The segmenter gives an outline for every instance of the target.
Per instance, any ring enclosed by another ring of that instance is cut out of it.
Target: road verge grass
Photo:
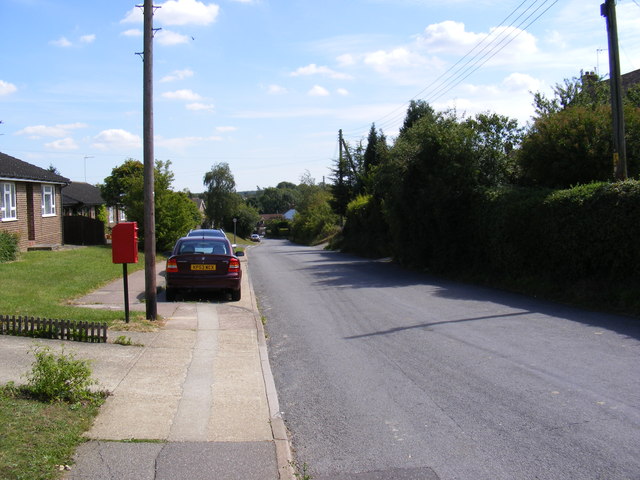
[[[4,286],[0,314],[8,315],[40,317],[111,324],[124,318],[124,311],[113,311],[84,308],[72,305],[71,301],[84,295],[122,276],[122,265],[112,263],[110,247],[96,246],[54,251],[35,251],[22,253],[17,261],[0,264],[0,281]],[[141,253],[138,264],[129,264],[127,272],[131,273],[144,267],[144,257]],[[144,315],[138,312],[131,312],[132,320],[141,320]]]
[[[82,436],[90,427],[105,397],[105,393],[89,390],[95,382],[91,377],[91,369],[88,361],[75,358],[75,354],[55,353],[47,345],[37,345],[34,349],[35,359],[31,372],[25,375],[28,384],[17,386],[12,382],[0,387],[0,424],[2,428],[0,435],[0,478],[7,480],[46,480],[58,478],[71,462],[76,448],[84,440]]]

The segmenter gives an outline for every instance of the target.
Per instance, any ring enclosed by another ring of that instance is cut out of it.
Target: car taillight
[[[240,268],[240,261],[236,258],[231,258],[228,269],[230,273],[235,273],[239,272]]]
[[[178,272],[178,268],[176,259],[168,259],[167,261],[166,268],[166,272]]]

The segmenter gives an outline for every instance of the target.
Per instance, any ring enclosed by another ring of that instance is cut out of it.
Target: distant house
[[[205,204],[203,199],[199,197],[190,197],[191,201],[195,204],[202,216],[204,222],[205,216],[206,218],[205,208]],[[200,226],[202,226],[204,229],[205,225],[204,224]]]
[[[79,245],[101,245],[105,243],[105,227],[103,220],[99,218],[100,209],[105,206],[105,202],[98,187],[84,182],[74,182],[62,188],[63,208],[63,235],[65,243]]]
[[[294,209],[291,209],[289,210],[283,214],[284,219],[288,220],[289,221],[293,220],[293,219],[297,213],[298,212]]]
[[[63,244],[62,211],[62,187],[70,183],[69,179],[0,152],[0,231],[4,231],[17,234],[21,252],[29,248],[43,245],[54,246]]]
[[[91,218],[96,218],[99,210],[101,206],[105,205],[105,202],[98,187],[84,182],[74,182],[62,188],[63,206],[63,214],[66,216],[83,216]]]

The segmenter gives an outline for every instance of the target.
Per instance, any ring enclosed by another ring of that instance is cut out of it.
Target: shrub
[[[360,195],[348,204],[346,214],[346,222],[344,227],[340,246],[342,250],[373,258],[388,257],[390,253],[389,240],[389,229],[382,212],[382,207],[380,201],[370,195]]]
[[[0,232],[0,263],[16,260],[19,251],[18,244],[18,235],[6,232]]]
[[[27,376],[29,392],[35,397],[47,402],[64,401],[74,403],[92,398],[92,394],[88,388],[97,382],[91,378],[91,371],[88,361],[76,359],[73,353],[65,354],[63,349],[58,356],[53,353],[49,347],[39,345],[34,348],[35,359],[31,371]]]

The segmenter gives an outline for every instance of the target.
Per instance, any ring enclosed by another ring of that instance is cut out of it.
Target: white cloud
[[[17,87],[15,85],[5,81],[1,80],[0,81],[0,96],[4,95],[8,95],[13,93],[17,91]]]
[[[168,75],[161,78],[160,82],[169,82],[181,80],[192,77],[195,73],[189,69],[184,69],[182,70],[175,70]]]
[[[318,66],[315,64],[310,64],[310,65],[303,67],[298,68],[298,69],[290,74],[294,77],[300,76],[322,75],[334,79],[348,79],[352,78],[351,76],[343,73],[337,72],[325,66]]]
[[[88,35],[84,35],[80,37],[80,42],[83,43],[87,44],[95,42],[96,36],[95,34],[90,34]]]
[[[186,35],[181,34],[168,30],[164,29],[156,32],[154,39],[161,45],[171,45],[184,44],[189,42],[190,37]]]
[[[347,96],[349,95],[349,91],[343,88],[339,88],[338,90],[337,88],[337,93],[342,96]]]
[[[143,31],[138,29],[128,29],[121,33],[121,35],[131,37],[142,37],[143,35]]]
[[[181,100],[193,102],[203,99],[200,95],[188,89],[182,89],[176,91],[170,92],[166,92],[161,95],[162,97],[174,100]]]
[[[423,34],[418,37],[418,45],[425,48],[431,53],[440,53],[444,52],[457,54],[464,53],[471,47],[482,39],[483,35],[465,31],[464,23],[452,21],[445,21],[440,23],[429,25],[425,30]]]
[[[45,146],[53,150],[62,151],[68,151],[77,150],[78,146],[72,138],[68,137],[61,139],[48,143],[46,143]]]
[[[308,93],[309,96],[329,96],[330,92],[325,88],[321,86],[317,85],[316,85],[310,89]]]
[[[140,148],[142,145],[142,141],[139,136],[121,129],[109,129],[101,132],[95,137],[92,147],[101,150],[114,150],[136,148]]]
[[[61,124],[53,126],[39,125],[26,127],[15,134],[20,135],[25,135],[33,139],[37,139],[43,137],[67,137],[72,130],[88,127],[85,123],[79,123],[67,124]]]
[[[357,62],[352,54],[344,54],[337,57],[338,64],[341,66],[346,67],[354,65]]]
[[[381,50],[364,55],[364,63],[370,66],[380,73],[386,73],[395,68],[415,67],[426,63],[424,57],[412,52],[408,49],[403,47],[399,47],[389,51]]]
[[[61,37],[57,40],[51,41],[50,43],[55,46],[66,48],[72,46],[72,44],[68,39],[64,37]]]
[[[208,4],[195,0],[170,0],[161,4],[157,4],[160,8],[155,11],[153,20],[159,24],[168,25],[201,25],[205,26],[215,22],[219,13],[220,6],[212,3]],[[143,21],[142,8],[134,7],[127,14],[121,23],[139,23]]]
[[[278,85],[272,84],[267,87],[267,93],[271,95],[279,95],[286,94],[288,90],[284,87]]]
[[[193,111],[207,111],[212,112],[215,110],[215,106],[212,104],[207,104],[196,102],[195,103],[191,103],[186,105],[186,109]]]
[[[542,85],[541,81],[529,75],[515,72],[511,74],[503,80],[502,85],[504,85],[508,90],[512,91],[535,92],[540,90]]]

